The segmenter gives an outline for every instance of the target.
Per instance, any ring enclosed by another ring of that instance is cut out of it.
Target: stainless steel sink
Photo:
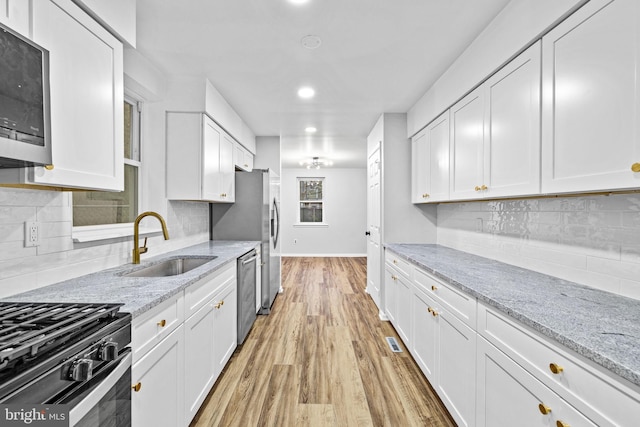
[[[167,260],[124,275],[127,277],[165,277],[179,275],[192,270],[204,264],[217,258],[217,256],[206,256],[208,257],[186,258],[176,258]]]

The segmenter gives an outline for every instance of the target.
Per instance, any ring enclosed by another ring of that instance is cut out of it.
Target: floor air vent
[[[386,337],[386,339],[388,343],[389,346],[393,352],[402,352],[402,350],[394,337]]]

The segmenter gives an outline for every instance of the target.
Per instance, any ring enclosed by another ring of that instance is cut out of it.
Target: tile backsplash
[[[439,204],[437,214],[437,238],[439,244],[538,271],[565,279],[635,298],[640,300],[640,194],[609,195],[485,201]]]
[[[41,287],[64,280],[130,262],[132,243],[131,237],[121,238],[74,245],[72,234],[72,193],[66,192],[5,188],[0,188],[0,298],[20,292]],[[150,237],[148,257],[208,240],[209,236],[208,203],[170,201],[167,205],[167,214],[166,218],[171,240],[164,241],[161,235]],[[25,235],[24,226],[25,221],[38,221],[40,244],[35,247],[25,247],[24,242]]]

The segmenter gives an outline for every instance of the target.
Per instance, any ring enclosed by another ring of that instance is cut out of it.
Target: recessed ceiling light
[[[303,4],[308,2],[308,0],[289,0],[290,3],[295,4]]]
[[[315,95],[315,91],[313,88],[309,87],[303,87],[298,90],[298,96],[305,99],[311,98]]]
[[[305,130],[308,133],[314,133],[318,130],[314,127],[306,127]]]
[[[318,48],[321,44],[322,43],[320,37],[315,35],[306,35],[301,39],[301,43],[304,48],[312,50]]]

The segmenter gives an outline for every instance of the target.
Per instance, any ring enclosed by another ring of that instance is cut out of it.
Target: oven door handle
[[[69,411],[69,425],[73,427],[93,408],[94,408],[111,388],[115,386],[118,381],[127,370],[131,368],[132,364],[132,356],[130,350],[125,356],[121,358],[118,364],[109,375],[105,378],[84,398]]]

